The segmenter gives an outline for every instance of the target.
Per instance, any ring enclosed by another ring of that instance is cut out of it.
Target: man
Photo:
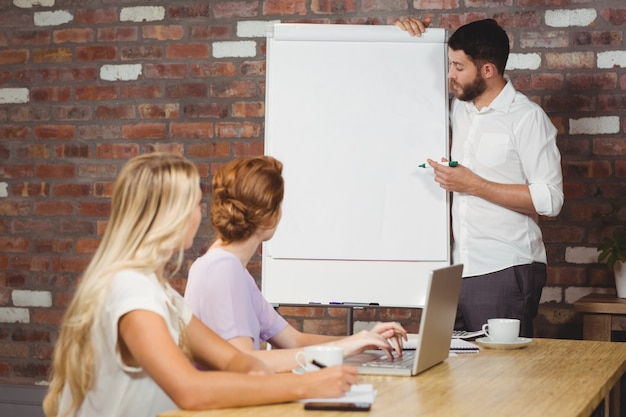
[[[454,32],[448,40],[449,78],[450,89],[454,94],[450,112],[452,135],[451,159],[460,163],[454,167],[428,160],[441,187],[452,193],[453,263],[464,263],[464,280],[458,308],[455,330],[477,331],[490,318],[503,317],[520,319],[520,336],[533,337],[533,320],[537,313],[542,290],[546,280],[546,254],[537,215],[556,216],[560,212],[563,200],[560,154],[556,145],[556,129],[541,108],[515,89],[504,72],[509,53],[509,39],[505,31],[491,18],[464,25]],[[405,19],[395,24],[415,37],[421,35],[429,25],[429,20]]]

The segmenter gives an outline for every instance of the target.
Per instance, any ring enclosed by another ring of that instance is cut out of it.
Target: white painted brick
[[[130,7],[122,8],[120,14],[120,21],[142,22],[143,21],[149,22],[154,21],[160,21],[164,20],[165,14],[165,8],[161,6],[139,6],[135,7]]]
[[[213,57],[217,58],[234,57],[255,57],[257,52],[256,47],[257,45],[255,41],[227,41],[223,42],[217,42],[213,43],[212,51]]]
[[[29,90],[26,88],[0,88],[0,104],[19,103],[29,103]]]
[[[115,81],[120,80],[122,81],[137,80],[142,73],[142,64],[123,64],[121,65],[103,65],[100,70],[100,79],[108,81]]]
[[[531,53],[523,54],[513,53],[509,55],[506,68],[508,70],[518,70],[522,69],[527,70],[535,70],[539,68],[541,64],[541,56],[536,53]]]
[[[34,22],[36,26],[57,26],[62,25],[69,22],[73,20],[74,16],[68,11],[64,10],[56,10],[56,11],[34,12]]]
[[[13,0],[13,3],[16,7],[21,8],[32,8],[36,6],[50,7],[54,6],[55,0]]]
[[[266,34],[267,26],[274,23],[280,23],[279,19],[272,21],[242,21],[237,23],[237,37],[261,37],[265,38]]]
[[[598,252],[597,248],[593,247],[567,247],[565,253],[565,261],[569,263],[580,264],[588,264],[597,262]]]
[[[578,300],[582,297],[591,293],[595,293],[608,294],[610,293],[615,294],[615,289],[605,288],[581,287],[570,287],[565,289],[565,302],[568,304],[572,304]]]
[[[558,303],[562,302],[563,295],[562,292],[562,288],[558,287],[544,287],[542,291],[541,300],[540,298],[540,303],[556,302]]]
[[[42,291],[20,290],[12,290],[12,297],[13,305],[20,307],[52,307],[52,297],[50,291]]]
[[[569,119],[569,134],[612,134],[619,133],[620,129],[620,122],[618,116],[606,116],[602,117],[594,117],[575,119]]]
[[[599,52],[597,55],[597,68],[612,68],[617,67],[626,68],[626,51],[607,51],[605,52]]]
[[[592,8],[587,9],[559,10],[547,10],[545,14],[545,22],[547,26],[556,27],[588,26],[597,18],[597,11]]]
[[[0,307],[0,323],[29,323],[30,319],[29,310],[25,308],[4,307]]]
[[[8,183],[4,182],[0,182],[0,198],[4,197],[8,197]]]

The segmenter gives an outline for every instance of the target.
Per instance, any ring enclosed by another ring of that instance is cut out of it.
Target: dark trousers
[[[538,307],[543,287],[546,281],[547,269],[544,263],[535,263],[515,266],[499,271],[483,275],[464,278],[456,317],[455,330],[479,331],[489,318],[515,318],[520,320],[520,337],[533,337],[533,320],[538,312]]]

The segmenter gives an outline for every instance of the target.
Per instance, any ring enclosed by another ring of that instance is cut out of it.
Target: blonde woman
[[[195,318],[181,296],[169,286],[168,279],[181,265],[184,250],[191,246],[201,219],[199,176],[195,166],[183,157],[160,153],[153,153],[134,158],[124,166],[114,186],[110,219],[101,243],[80,282],[63,320],[55,350],[50,386],[43,405],[46,416],[140,416],[153,417],[166,410],[178,407],[188,409],[205,409],[291,401],[306,397],[340,397],[356,380],[356,369],[340,366],[305,375],[273,375],[263,363],[233,347]],[[191,360],[204,365],[209,371],[198,371]],[[172,257],[176,268],[165,268]]]
[[[272,237],[281,218],[281,206],[284,190],[281,162],[269,156],[238,158],[224,165],[214,176],[212,185],[211,222],[218,236],[206,254],[196,260],[190,269],[185,296],[195,315],[224,338],[237,347],[261,359],[276,371],[286,371],[296,367],[295,353],[304,346],[316,344],[332,344],[342,347],[346,356],[357,353],[369,348],[380,348],[390,354],[393,348],[400,356],[402,339],[406,339],[406,331],[397,323],[379,323],[370,331],[363,331],[345,338],[300,332],[286,322],[263,296],[245,267],[261,243]],[[275,350],[259,350],[262,341],[269,341]]]

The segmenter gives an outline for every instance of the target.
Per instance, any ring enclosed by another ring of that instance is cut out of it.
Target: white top
[[[88,393],[79,409],[71,416],[78,417],[92,417],[97,416],[118,417],[153,417],[160,413],[178,407],[142,368],[127,366],[123,364],[117,344],[118,334],[118,321],[124,314],[136,310],[146,310],[156,313],[164,318],[174,341],[178,344],[178,318],[182,317],[183,321],[188,324],[193,315],[181,296],[168,285],[164,287],[154,274],[146,275],[128,269],[117,274],[111,285],[110,291],[104,301],[102,309],[92,330],[92,341],[94,345],[96,361],[95,366],[95,385]],[[60,400],[60,416],[71,404],[71,395],[66,385]]]
[[[473,103],[454,100],[451,109],[452,142],[451,157],[484,179],[502,184],[528,184],[534,206],[538,214],[548,216],[557,216],[563,204],[562,176],[559,151],[556,144],[557,131],[541,107],[514,89],[508,79],[507,84],[490,105],[478,111]],[[464,264],[464,276],[480,275],[504,269],[512,266],[547,261],[541,232],[535,217],[516,212],[491,203],[481,198],[461,193],[453,193],[452,222],[454,240],[453,251],[453,262]]]

